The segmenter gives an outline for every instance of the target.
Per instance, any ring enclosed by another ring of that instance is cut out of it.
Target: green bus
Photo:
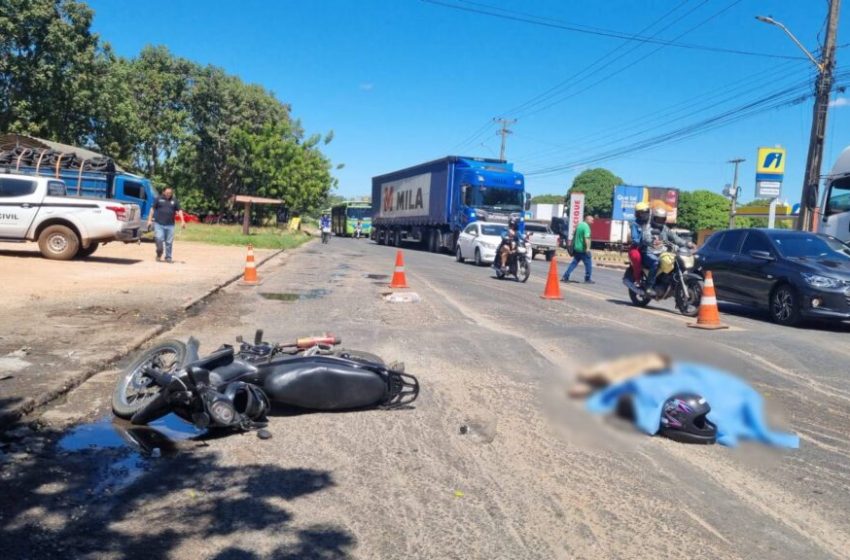
[[[331,211],[332,233],[337,236],[354,236],[357,222],[361,220],[361,237],[369,237],[371,230],[371,224],[372,208],[370,203],[364,202],[345,202],[333,207]]]

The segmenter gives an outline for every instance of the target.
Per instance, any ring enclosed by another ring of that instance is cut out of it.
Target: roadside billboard
[[[637,203],[642,202],[648,203],[651,209],[662,207],[667,210],[669,223],[677,223],[678,190],[669,188],[620,185],[615,187],[614,191],[612,219],[626,221],[634,219],[634,209]]]
[[[572,240],[575,231],[578,225],[584,218],[585,195],[582,193],[574,193],[570,195],[569,204],[569,221],[568,240]]]

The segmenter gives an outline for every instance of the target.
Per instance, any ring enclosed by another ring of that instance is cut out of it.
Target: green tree
[[[561,204],[565,203],[565,198],[563,195],[551,194],[535,195],[531,200],[532,203],[543,204]]]
[[[97,110],[101,79],[105,75],[109,61],[96,35],[90,29],[93,13],[86,4],[72,0],[0,0],[0,131],[24,133],[67,143],[86,143],[92,130],[91,121]]]
[[[705,190],[680,191],[678,205],[678,226],[696,232],[705,229],[724,229],[728,227],[730,204],[730,200],[720,194]]]
[[[612,212],[614,186],[623,184],[623,180],[607,169],[596,168],[583,171],[576,177],[566,195],[576,192],[585,194],[585,214],[610,219]]]

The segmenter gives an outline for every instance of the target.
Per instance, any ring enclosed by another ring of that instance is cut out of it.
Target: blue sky
[[[93,28],[122,55],[133,56],[147,44],[163,44],[179,56],[221,67],[247,81],[261,84],[289,104],[308,132],[336,132],[327,154],[346,167],[338,172],[340,195],[353,196],[369,194],[371,176],[450,154],[497,157],[500,143],[492,117],[519,118],[507,143],[507,158],[526,174],[528,190],[535,194],[564,192],[584,166],[609,168],[629,183],[718,191],[733,178],[729,158],[744,157],[739,176],[745,200],[753,198],[756,147],[779,144],[789,150],[783,196],[797,202],[803,177],[812,110],[812,100],[762,113],[674,143],[597,162],[590,161],[616,148],[677,129],[795,85],[805,95],[814,67],[807,61],[732,54],[629,41],[457,10],[417,0],[324,0],[300,1],[148,0],[141,2],[90,0],[96,13]],[[754,15],[767,14],[786,24],[811,50],[817,47],[827,8],[826,0],[610,0],[602,1],[438,0],[447,4],[501,13],[560,26],[577,26],[684,43],[796,57],[803,56],[779,29],[754,20]],[[850,102],[839,92],[829,118],[824,173],[850,139]],[[839,26],[838,45],[850,41],[847,10]],[[523,104],[561,84],[540,104],[522,109]],[[548,175],[534,173],[568,164],[572,167]],[[838,72],[850,50],[838,49]]]

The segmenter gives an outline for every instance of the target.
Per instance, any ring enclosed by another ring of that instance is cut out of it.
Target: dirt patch
[[[141,344],[151,335],[164,330],[187,316],[186,307],[244,270],[245,250],[239,247],[212,246],[196,243],[182,243],[178,239],[175,249],[175,264],[156,262],[153,244],[128,245],[111,244],[100,248],[90,260],[52,261],[39,257],[36,246],[0,244],[0,269],[15,272],[4,277],[4,295],[8,298],[0,309],[0,377],[4,378],[0,400],[0,425],[51,398],[113,362],[128,348]],[[235,296],[219,309],[233,313],[239,306],[239,297]],[[256,250],[258,263],[273,254],[271,250]],[[224,321],[226,317],[210,316],[211,321]],[[16,355],[23,348],[27,348],[23,355]],[[234,312],[229,320],[240,316]]]

